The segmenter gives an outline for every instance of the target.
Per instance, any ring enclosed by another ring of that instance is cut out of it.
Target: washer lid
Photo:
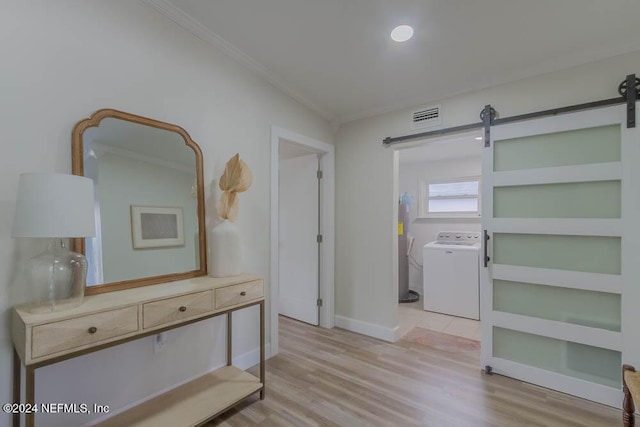
[[[424,246],[424,249],[439,250],[445,250],[443,249],[461,251],[469,250],[478,251],[480,247],[480,242],[473,243],[463,242],[465,243],[447,242],[439,242],[435,241],[429,243]]]
[[[477,244],[479,244],[479,242],[471,241],[435,241],[434,240],[433,245],[440,245],[461,246],[473,246]]]

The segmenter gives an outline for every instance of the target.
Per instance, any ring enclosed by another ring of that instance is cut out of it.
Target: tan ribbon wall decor
[[[223,191],[218,209],[218,214],[221,219],[225,219],[233,222],[237,219],[239,210],[237,193],[246,191],[252,185],[252,174],[249,168],[245,162],[241,160],[238,152],[227,162],[224,172],[221,177],[219,183],[219,188]]]

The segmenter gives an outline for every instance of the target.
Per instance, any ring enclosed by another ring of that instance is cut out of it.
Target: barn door
[[[640,208],[640,141],[637,129],[627,129],[625,105],[548,117],[491,127],[491,145],[483,149],[482,220],[485,236],[481,265],[482,366],[490,371],[613,406],[621,405],[621,365],[639,357],[635,343],[635,354],[623,350],[639,326],[630,325],[633,314],[622,310],[624,298],[635,299],[639,309],[640,266],[639,234]]]

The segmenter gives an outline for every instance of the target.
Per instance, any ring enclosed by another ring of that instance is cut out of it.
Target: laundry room
[[[480,340],[479,291],[479,254],[481,239],[481,194],[482,136],[476,132],[428,140],[408,148],[398,150],[398,304],[399,334],[410,339],[423,339],[425,334],[431,339],[468,339],[476,342]]]

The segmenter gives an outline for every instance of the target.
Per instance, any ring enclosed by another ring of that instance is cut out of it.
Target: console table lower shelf
[[[171,390],[144,403],[96,425],[100,427],[120,427],[124,426],[133,427],[181,426],[197,426],[235,405],[241,400],[262,389],[262,384],[258,378],[234,366],[226,366],[211,373]]]

